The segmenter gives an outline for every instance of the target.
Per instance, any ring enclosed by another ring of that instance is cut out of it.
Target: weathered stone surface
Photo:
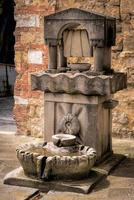
[[[93,147],[96,150],[97,154],[97,160],[99,161],[101,157],[102,156],[107,153],[111,152],[111,112],[109,112],[109,109],[105,109],[102,103],[112,97],[94,96],[86,96],[78,94],[73,95],[63,94],[54,94],[46,93],[45,96],[45,112],[44,117],[46,120],[44,132],[44,137],[46,141],[51,141],[52,134],[53,135],[63,131],[66,127],[66,123],[63,123],[65,118],[70,115],[75,116],[76,121],[72,122],[71,123],[71,127],[68,129],[67,127],[67,133],[73,133],[77,138],[78,142],[83,144],[87,146]],[[51,108],[51,113],[50,111]],[[75,125],[78,124],[77,126]]]
[[[24,187],[28,187],[37,188],[41,190],[42,191],[47,192],[53,188],[58,191],[67,191],[79,193],[87,194],[92,191],[92,190],[101,179],[105,177],[105,175],[104,174],[96,173],[91,173],[90,177],[81,181],[71,181],[71,183],[62,181],[43,181],[35,179],[31,179],[28,177],[24,175],[23,170],[22,168],[17,168],[17,169],[13,171],[6,175],[5,179],[4,177],[4,182],[5,184],[22,186]]]
[[[28,53],[28,63],[33,64],[43,64],[43,52],[42,51],[34,50],[29,50]]]
[[[44,122],[45,124],[44,115],[44,95],[38,99],[38,102],[36,98],[30,98],[29,102],[28,115],[28,119],[27,124],[29,128],[29,131],[33,136],[38,137],[42,137],[42,136],[44,133]]]
[[[44,35],[42,30],[42,33],[40,29],[39,31],[34,32],[34,35],[33,32],[29,32],[23,31],[20,33],[20,43],[24,45],[35,44],[39,45],[40,43],[40,45],[44,43]]]
[[[45,17],[45,38],[46,42],[49,46],[49,67],[48,71],[54,74],[46,73],[41,73],[34,75],[32,75],[33,79],[32,85],[34,89],[42,90],[44,92],[53,94],[57,93],[62,95],[64,93],[73,95],[80,94],[85,94],[81,97],[85,98],[85,95],[92,96],[91,95],[96,97],[100,95],[106,99],[110,95],[115,92],[126,87],[126,75],[122,73],[112,73],[111,66],[111,46],[113,46],[115,41],[115,32],[116,28],[115,23],[115,19],[110,17],[106,17],[103,15],[99,15],[91,12],[87,12],[79,9],[68,9]],[[31,167],[31,175],[37,177],[38,171],[42,179],[48,179],[55,178],[59,179],[77,178],[81,178],[88,177],[89,171],[95,162],[94,157],[99,162],[105,154],[111,153],[112,150],[111,145],[111,112],[109,108],[104,111],[103,105],[100,102],[96,105],[88,105],[81,102],[77,105],[75,101],[68,104],[67,99],[63,99],[55,105],[55,101],[51,99],[50,105],[52,110],[52,116],[53,122],[49,121],[49,125],[46,125],[46,135],[56,134],[57,132],[77,135],[77,139],[80,144],[89,145],[89,146],[93,145],[97,151],[97,155],[87,155],[87,154],[70,157],[71,152],[67,157],[63,156],[59,157],[55,154],[51,156],[44,155],[40,160],[38,155],[36,161],[32,166],[31,160],[34,160],[34,155],[28,152],[18,151],[18,157],[23,167],[26,174],[30,175],[30,165]],[[80,31],[76,31],[76,37],[74,38],[75,42],[79,41],[79,45],[74,47],[70,55],[67,50],[63,54],[63,47],[60,51],[59,54],[57,54],[61,40],[66,41],[63,45],[68,47],[73,45],[71,43],[72,39],[70,36],[74,30],[65,32],[67,39],[63,38],[63,31],[67,23],[72,24],[73,19],[73,24],[77,24],[81,21],[80,25],[85,27],[90,40],[90,44],[94,51],[94,62],[95,68],[94,72],[100,74],[104,71],[106,75],[90,75],[90,71],[86,73],[55,73],[58,67],[58,55],[68,57],[78,55],[77,47],[79,50],[81,45],[80,35]],[[65,114],[60,119],[60,127],[58,120],[60,116],[60,110],[64,110]],[[84,110],[85,110],[83,119],[78,119],[79,115]],[[77,115],[73,113],[73,107],[77,107]],[[87,127],[81,128],[81,126],[87,120]],[[105,119],[103,123],[98,120],[99,116]],[[62,144],[62,139],[58,139],[57,146]],[[92,125],[90,121],[96,121],[96,125]],[[89,137],[89,130],[93,133]],[[62,107],[62,109],[56,108],[57,106]],[[93,112],[89,109],[95,108]],[[99,131],[98,132],[98,127],[103,130]],[[48,152],[52,148],[47,148]],[[98,101],[102,100],[101,96]],[[25,160],[29,160],[26,164]],[[106,123],[106,116],[108,123]],[[63,103],[63,106],[59,105]],[[91,116],[89,121],[89,115]],[[53,129],[51,133],[49,131]],[[105,72],[109,71],[109,73]]]
[[[24,105],[28,105],[28,100],[24,98],[22,98],[19,96],[14,96],[15,102],[15,104]]]
[[[27,187],[37,188],[41,190],[41,191],[48,192],[48,191],[53,189],[59,191],[67,191],[71,192],[82,193],[87,194],[92,191],[99,181],[103,179],[119,164],[125,157],[121,155],[114,155],[111,157],[105,162],[93,169],[93,171],[89,174],[89,178],[83,179],[84,180],[67,181],[43,181],[35,179],[31,179],[31,178],[25,176],[21,167],[11,172],[5,176],[4,181],[5,184],[13,185],[17,185]]]
[[[134,168],[133,170],[134,162],[134,141],[129,139],[125,139],[121,140],[122,139],[113,138],[113,146],[114,152],[122,154],[127,154],[128,158],[123,161],[113,172],[113,173],[101,182],[97,184],[92,193],[91,193],[87,195],[78,194],[70,192],[60,192],[54,191],[53,192],[51,187],[49,193],[42,194],[42,200],[73,200],[77,198],[77,200],[87,200],[91,199],[96,200],[101,197],[105,200],[111,200],[111,192],[112,190],[115,194],[113,198],[113,200],[115,200],[115,195],[119,194],[117,200],[122,200],[125,196],[125,200],[126,200],[128,196],[126,195],[129,195],[130,199],[133,199],[133,194],[128,192],[132,190],[133,190],[134,186]],[[25,187],[14,186],[8,185],[3,184],[3,179],[6,173],[9,173],[10,171],[19,167],[19,163],[18,163],[15,151],[15,149],[18,145],[22,145],[22,143],[26,143],[34,141],[38,141],[38,143],[40,139],[36,139],[32,137],[20,136],[10,135],[4,134],[0,134],[0,159],[1,157],[0,164],[0,177],[1,179],[0,184],[1,200],[14,200],[15,198],[18,200],[23,200],[33,194],[36,190],[36,189],[27,188],[25,183],[23,182],[25,186]],[[120,193],[117,191],[120,187],[124,192]],[[9,152],[9,148],[10,146],[10,150]]]
[[[88,76],[84,74],[78,73],[77,73],[73,75],[70,73],[55,74],[45,73],[38,73],[36,74],[32,74],[31,77],[32,89],[34,90],[36,89],[41,90],[46,92],[61,93],[76,94],[95,95],[109,95],[118,91],[122,89],[126,88],[126,75],[122,73],[116,73],[110,76],[105,75],[95,76]]]
[[[124,38],[123,43],[124,47],[124,51],[134,51],[134,31],[130,31],[132,32],[128,32],[124,33]]]
[[[120,8],[121,12],[121,16],[123,20],[127,20],[126,19],[128,15],[133,13],[134,7],[134,1],[132,0],[128,1],[128,2],[125,0],[121,0],[120,6],[121,10]]]
[[[111,17],[100,14],[98,14],[75,8],[70,8],[65,10],[45,17],[45,38],[46,44],[52,43],[51,44],[57,43],[56,39],[61,39],[62,30],[65,24],[67,25],[72,23],[72,19],[73,21],[73,23],[75,23],[85,27],[85,28],[88,33],[90,41],[102,40],[103,43],[108,44],[110,40],[110,42],[109,46],[113,46],[115,43],[115,19]],[[112,36],[110,39],[110,35],[108,30],[110,26],[111,25],[112,32]],[[99,35],[98,33],[98,29],[94,27],[96,27],[96,24],[99,28]],[[108,23],[104,23],[105,20]],[[78,42],[77,40],[77,44],[78,46]],[[51,23],[51,27],[50,25]]]
[[[129,137],[130,138],[134,138],[134,112],[133,114],[134,106],[134,101],[133,88],[129,89],[124,92],[126,93],[120,92],[115,95],[115,97],[117,100],[119,97],[120,96],[122,100],[119,104],[119,106],[115,108],[113,115],[113,134],[118,137],[121,138],[125,138]]]
[[[95,163],[96,159],[96,152],[94,149],[87,146],[73,144],[73,146],[67,145],[68,143],[62,147],[56,146],[54,144],[50,143],[45,143],[47,144],[43,146],[44,142],[42,143],[31,143],[22,145],[17,148],[17,157],[20,162],[20,163],[23,168],[24,172],[28,177],[32,177],[40,179],[69,179],[73,180],[76,179],[87,178],[91,169]],[[65,134],[64,139],[66,136]],[[74,137],[76,136],[71,136]]]
[[[31,16],[33,15],[17,15],[15,18],[17,22],[16,27],[39,27],[40,23],[39,18],[39,16],[35,15]]]
[[[40,169],[38,172],[38,161],[40,161],[41,163],[42,159],[40,158],[40,154],[36,152],[32,151],[33,147],[37,146],[37,144],[35,145],[36,144],[32,144],[28,143],[30,144],[26,144],[18,147],[16,151],[17,153],[17,157],[19,161],[23,168],[24,172],[27,176],[35,177],[39,177],[40,173]],[[43,145],[38,144],[38,148]]]
[[[117,106],[119,102],[115,100],[108,100],[103,103],[104,108],[108,109],[112,109],[116,107]]]
[[[76,141],[76,137],[74,135],[68,134],[57,134],[52,136],[52,140],[54,144],[55,145],[60,147],[61,146],[71,146],[75,145]]]
[[[71,155],[66,156],[58,156],[48,157],[46,160],[46,165],[44,169],[43,176],[45,178],[52,179],[52,177],[55,177],[57,179],[62,179],[66,180],[68,179],[75,180],[75,179],[79,180],[79,179],[81,180],[88,177],[91,170],[91,169],[95,163],[96,159],[96,151],[93,149],[88,147],[84,147],[83,145],[83,150],[80,150],[81,155],[69,156]],[[71,154],[71,152],[69,153]]]
[[[109,175],[113,169],[123,161],[126,157],[123,155],[118,154],[114,154],[106,158],[103,162],[96,166],[91,169],[94,171],[99,172],[106,175]]]
[[[78,119],[77,116],[71,113],[67,113],[69,114],[66,114],[60,122],[58,126],[58,128],[57,133],[66,134],[75,135],[73,136],[78,136],[78,135],[80,131],[80,124]]]

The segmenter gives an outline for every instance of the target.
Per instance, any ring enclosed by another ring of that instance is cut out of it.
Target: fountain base
[[[38,188],[40,190],[44,192],[48,192],[49,190],[66,191],[71,192],[82,193],[86,194],[91,192],[93,189],[98,183],[100,181],[110,174],[110,172],[122,162],[125,158],[125,156],[123,155],[118,154],[114,154],[109,157],[103,162],[98,165],[93,167],[89,174],[89,177],[82,180],[65,180],[67,181],[61,180],[44,181],[37,179],[33,179],[25,175],[23,170],[21,167],[14,170],[7,174],[4,179],[4,184],[21,186],[24,187]]]

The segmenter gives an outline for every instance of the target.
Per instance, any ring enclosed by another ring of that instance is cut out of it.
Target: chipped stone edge
[[[18,159],[23,168],[25,174],[30,177],[35,177],[39,179],[44,179],[47,178],[48,180],[50,175],[51,177],[51,173],[53,169],[56,165],[57,168],[61,166],[67,165],[68,166],[74,166],[74,163],[80,163],[82,162],[84,166],[88,169],[88,173],[96,162],[96,152],[94,149],[87,146],[79,145],[79,151],[80,151],[84,154],[80,156],[60,156],[46,157],[45,155],[41,155],[38,153],[29,152],[29,149],[35,147],[42,147],[43,145],[43,143],[28,143],[26,144],[20,145],[16,150]],[[81,172],[79,165],[77,167],[78,172],[79,170],[80,172],[79,173],[86,173],[85,171],[83,172],[84,171]],[[42,167],[44,164],[44,169],[42,172]],[[58,173],[57,171],[57,175],[58,177]]]
[[[79,193],[87,194],[91,192],[96,185],[104,178],[105,178],[105,175],[97,172],[95,172],[94,176],[92,181],[90,181],[90,178],[85,179],[82,181],[82,185],[79,181],[75,180],[74,183],[76,184],[73,184],[69,182],[57,180],[58,181],[42,181],[37,179],[33,179],[29,177],[26,176],[23,171],[22,167],[20,167],[8,173],[4,178],[4,179],[3,183],[9,185],[25,187],[36,188],[43,192],[47,192],[53,189],[57,191],[65,191]],[[89,183],[89,185],[87,185],[87,180]]]
[[[37,73],[31,74],[31,80],[32,90],[41,90],[47,92],[60,93],[77,94],[92,95],[90,94],[101,95],[109,95],[114,93],[127,87],[126,85],[127,81],[127,75],[124,73],[116,73],[112,75],[107,75],[89,76],[81,73],[77,73],[73,75],[69,73],[65,73],[53,74],[43,72],[41,73]]]
[[[95,174],[96,177],[95,177],[90,183],[89,178],[83,180],[83,186],[79,181],[75,180],[74,186],[72,183],[64,181],[43,181],[35,179],[30,178],[26,176],[25,175],[23,171],[22,167],[20,167],[8,173],[4,178],[4,184],[19,186],[26,187],[30,187],[40,189],[41,191],[48,192],[48,191],[53,189],[57,191],[65,191],[79,193],[87,194],[91,192],[99,182],[108,176],[114,168],[115,169],[126,157],[123,155],[118,154],[114,154],[109,157],[111,158],[106,159],[106,163],[105,161],[100,164],[96,167],[92,168],[92,170]],[[87,185],[87,181],[89,181],[89,185]],[[111,160],[113,160],[112,164],[111,165]]]

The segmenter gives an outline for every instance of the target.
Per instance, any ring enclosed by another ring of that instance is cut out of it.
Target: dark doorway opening
[[[13,0],[2,0],[1,5],[0,22],[0,28],[1,26],[0,33],[0,63],[3,63],[14,64],[14,47],[15,41],[14,32],[15,28],[14,11],[14,7],[15,5]]]
[[[0,97],[3,96],[12,96],[13,94],[14,88],[14,84],[16,76],[14,61],[14,56],[15,52],[14,49],[15,39],[14,35],[15,27],[16,24],[14,18],[14,8],[15,4],[13,0],[1,0],[0,5],[0,48]]]
[[[16,74],[14,62],[14,57],[15,53],[14,49],[15,39],[14,35],[15,27],[16,24],[14,18],[14,8],[15,4],[13,0],[0,0],[0,111],[1,109],[0,116],[0,134],[7,133],[13,133],[13,135],[16,131],[16,126],[15,122],[13,118],[13,111],[14,101],[13,97],[14,85],[16,77]]]

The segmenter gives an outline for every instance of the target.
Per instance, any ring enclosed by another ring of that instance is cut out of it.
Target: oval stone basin
[[[50,142],[46,143],[31,143],[22,145],[16,150],[17,152],[17,157],[19,160],[23,169],[25,174],[30,177],[44,180],[59,179],[80,179],[84,177],[88,177],[89,173],[91,169],[95,163],[96,159],[96,151],[88,146],[78,145],[76,143],[75,136],[73,137],[68,137],[66,134],[66,137],[57,135],[57,137],[53,137],[53,139],[54,143]],[[66,146],[56,146],[55,143],[58,144],[54,141],[57,139],[62,140],[61,144]]]
[[[76,136],[67,134],[57,134],[52,136],[52,140],[54,144],[55,145],[60,147],[61,146],[66,147],[67,146],[71,146],[75,145],[76,141]]]
[[[68,64],[68,67],[71,68],[72,71],[76,71],[77,70],[81,72],[89,70],[91,66],[91,64],[87,63],[71,63],[73,64]]]

